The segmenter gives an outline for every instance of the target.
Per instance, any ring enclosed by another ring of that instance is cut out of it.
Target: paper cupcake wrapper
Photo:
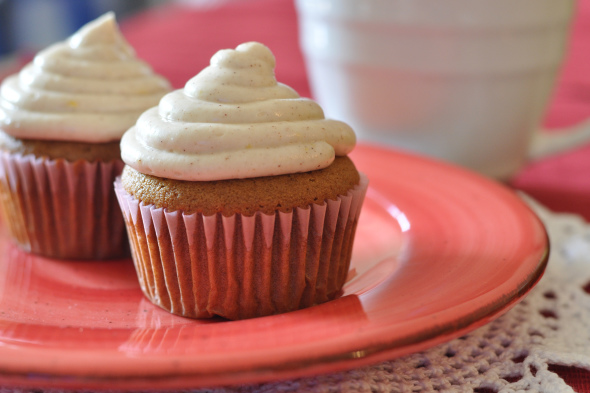
[[[128,241],[125,236],[125,228],[122,216],[112,189],[113,180],[122,172],[123,162],[119,160],[105,163],[79,160],[73,163],[62,159],[55,160],[34,156],[0,152],[0,194],[4,220],[12,237],[22,249],[48,257],[67,259],[95,259],[120,258],[129,255]]]
[[[216,315],[231,319],[241,319],[292,311],[328,301],[338,296],[346,279],[350,263],[354,234],[368,182],[362,174],[360,184],[345,195],[320,205],[314,204],[305,208],[296,208],[290,213],[277,212],[271,215],[260,213],[250,216],[235,214],[228,217],[218,214],[208,216],[198,213],[187,215],[180,211],[171,212],[153,205],[146,205],[126,192],[122,187],[120,180],[115,181],[115,188],[126,224],[131,244],[133,258],[142,290],[153,303],[177,315],[196,318],[207,318]]]

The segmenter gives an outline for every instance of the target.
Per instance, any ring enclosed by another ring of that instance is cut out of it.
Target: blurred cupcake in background
[[[161,97],[170,90],[169,82],[154,73],[149,65],[136,58],[134,51],[120,33],[113,13],[108,13],[83,27],[66,41],[55,44],[37,54],[33,61],[16,74],[5,79],[0,89],[0,200],[6,224],[12,237],[22,249],[48,257],[75,259],[101,259],[122,257],[129,254],[123,222],[111,184],[124,166],[120,158],[119,142],[123,133],[134,124],[142,112],[158,103]]]
[[[245,43],[232,50],[221,50],[211,58],[211,65],[187,82],[184,88],[167,94],[156,108],[148,109],[123,137],[121,143],[122,157],[127,165],[115,185],[130,237],[132,253],[143,292],[155,304],[175,314],[196,318],[220,316],[230,319],[243,319],[292,311],[328,301],[338,296],[347,276],[356,226],[368,181],[346,155],[355,147],[356,138],[352,129],[344,123],[324,118],[323,111],[315,102],[301,97],[290,87],[277,82],[274,74],[275,58],[267,47],[259,43]]]

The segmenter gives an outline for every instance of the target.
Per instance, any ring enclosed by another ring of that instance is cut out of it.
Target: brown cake
[[[120,161],[120,140],[102,143],[89,143],[79,142],[57,141],[37,139],[18,139],[0,131],[0,150],[14,154],[19,154],[23,156],[30,155],[40,158],[45,158],[53,160],[63,159],[70,162],[74,162],[80,160],[91,162],[95,162],[99,161],[103,162]]]
[[[0,202],[7,227],[15,242],[24,250],[49,257],[75,259],[102,259],[129,256],[129,249],[124,225],[111,184],[123,168],[119,145],[121,135],[133,124],[144,110],[157,104],[162,95],[169,91],[169,83],[153,73],[148,65],[138,60],[119,32],[113,14],[108,14],[85,26],[65,42],[58,43],[37,54],[34,61],[24,67],[20,72],[5,79],[0,90]]]
[[[207,215],[220,213],[227,217],[237,213],[250,216],[256,213],[273,214],[277,211],[289,213],[296,207],[307,207],[314,203],[320,204],[329,199],[336,200],[339,195],[344,195],[359,184],[360,176],[353,163],[348,157],[337,157],[332,164],[325,169],[309,172],[263,177],[202,182],[195,182],[160,178],[138,172],[130,167],[126,167],[122,177],[125,190],[145,204],[154,205],[158,208],[165,208],[169,211],[181,210],[184,214],[201,213]]]
[[[346,155],[355,145],[354,132],[344,123],[325,119],[320,107],[311,100],[301,98],[289,87],[277,83],[274,77],[274,58],[268,49],[259,43],[246,43],[233,50],[220,51],[212,58],[211,65],[186,83],[185,88],[168,94],[160,102],[160,106],[146,111],[122,138],[121,153],[126,165],[121,178],[115,185],[131,242],[133,258],[143,292],[155,304],[175,314],[198,318],[217,316],[233,319],[257,317],[291,311],[328,301],[338,296],[346,279],[351,257],[353,240],[367,181]]]
[[[120,174],[123,164],[116,156],[119,151],[118,143],[91,144],[72,142],[58,142],[14,139],[0,130],[0,204],[4,218],[12,238],[24,250],[50,257],[73,259],[95,259],[120,258],[128,255],[129,250],[125,237],[124,225],[113,193],[109,191],[110,183]]]

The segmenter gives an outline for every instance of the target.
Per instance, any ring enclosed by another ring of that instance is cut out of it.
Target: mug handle
[[[568,128],[554,130],[550,132],[542,129],[535,134],[528,153],[528,157],[529,161],[534,161],[572,149],[582,145],[587,142],[590,142],[590,118],[580,123]]]

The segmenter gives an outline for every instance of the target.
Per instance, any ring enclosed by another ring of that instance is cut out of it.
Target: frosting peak
[[[218,51],[211,59],[210,65],[186,83],[184,91],[187,96],[205,101],[223,103],[242,103],[283,98],[299,98],[299,96],[292,88],[277,82],[274,74],[275,60],[274,56],[270,50],[262,44],[252,42],[239,45],[235,50],[226,49]]]
[[[134,56],[134,51],[124,39],[119,30],[113,12],[108,12],[94,21],[90,22],[84,26],[76,33],[68,39],[68,43],[71,48],[91,47],[97,45],[109,45],[115,47],[130,56]]]
[[[261,44],[252,42],[240,45],[234,50],[221,50],[212,57],[210,65],[186,83],[184,89],[173,91],[162,98],[158,107],[150,109],[141,115],[136,124],[124,135],[121,143],[122,157],[126,163],[140,172],[161,177],[193,181],[205,181],[267,176],[310,171],[324,168],[331,164],[336,155],[345,155],[353,149],[356,140],[353,130],[342,122],[325,119],[322,109],[313,101],[300,97],[292,88],[277,82],[274,74],[275,58],[269,49]]]
[[[275,58],[271,51],[265,46],[256,42],[247,42],[249,43],[240,44],[235,50],[227,49],[218,51],[212,58],[210,62],[211,66],[234,68],[263,67],[263,66],[272,71],[276,64]]]
[[[119,30],[113,13],[108,13],[87,24],[66,41],[57,43],[38,53],[32,62],[24,67],[19,74],[7,77],[0,88],[0,129],[18,138],[79,141],[84,142],[106,142],[120,139],[121,135],[134,124],[140,114],[148,108],[155,106],[163,95],[170,90],[169,83],[162,77],[155,75],[148,64],[136,58],[134,50],[126,41]]]

